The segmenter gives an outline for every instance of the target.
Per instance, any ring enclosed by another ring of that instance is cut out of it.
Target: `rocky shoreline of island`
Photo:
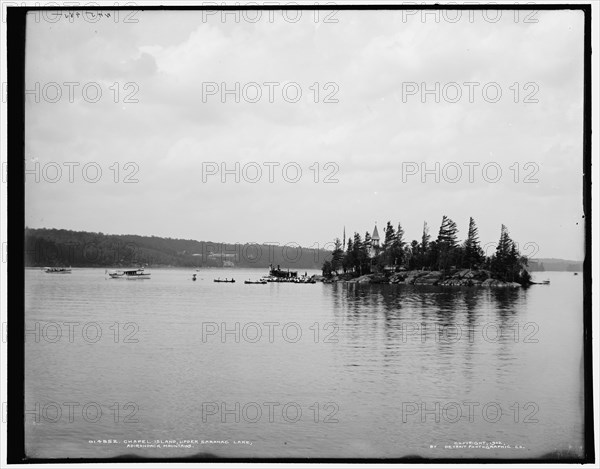
[[[398,272],[382,273],[373,273],[364,275],[356,276],[347,273],[345,274],[333,275],[329,278],[322,276],[316,276],[316,280],[326,283],[371,284],[383,284],[425,286],[462,287],[507,288],[516,288],[529,286],[529,284],[523,285],[519,283],[501,280],[493,277],[491,272],[487,270],[455,269],[457,270],[448,272],[415,270]]]

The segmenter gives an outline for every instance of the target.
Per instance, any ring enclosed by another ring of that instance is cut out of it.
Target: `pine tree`
[[[515,242],[511,243],[511,247],[508,258],[508,264],[509,268],[508,273],[510,277],[510,281],[513,282],[518,278],[521,269],[519,264],[520,254],[517,250],[514,243]]]
[[[364,273],[370,273],[371,259],[371,253],[373,248],[372,243],[371,234],[367,231],[366,231],[360,254],[361,264],[361,275]]]
[[[382,252],[378,259],[378,263],[382,266],[389,265],[393,265],[394,261],[393,256],[393,248],[396,237],[396,233],[390,221],[388,221],[385,230],[385,237],[384,242],[382,248]]]
[[[405,255],[404,248],[406,244],[404,240],[404,231],[400,223],[398,223],[398,227],[397,229],[395,238],[392,244],[392,262],[394,265],[401,266],[404,262],[406,256]]]
[[[422,268],[423,256],[421,252],[421,248],[417,240],[413,240],[410,245],[406,247],[405,252],[407,254],[409,254],[408,263],[408,269],[411,270],[418,269]]]
[[[430,265],[430,259],[432,256],[430,242],[431,237],[429,233],[429,228],[426,220],[423,225],[423,229],[422,233],[421,242],[419,246],[419,254],[416,258],[414,265],[414,268],[422,269],[426,266]],[[437,258],[436,260],[433,262],[437,262]]]
[[[455,222],[445,215],[444,214],[438,235],[437,242],[439,249],[439,263],[438,261],[439,270],[444,270],[450,266],[455,259],[455,253],[458,243],[456,236],[457,231],[457,227]]]
[[[361,273],[361,265],[362,263],[361,254],[363,251],[363,242],[359,233],[355,233],[353,243],[353,255],[354,267],[355,271]]]
[[[501,233],[495,254],[491,261],[492,274],[504,281],[513,280],[517,263],[520,256],[518,253],[505,225],[501,225]]]
[[[384,253],[389,251],[391,248],[396,236],[395,230],[390,221],[388,221],[386,226],[385,233],[385,237],[384,241],[383,248]]]
[[[365,252],[369,253],[371,248],[372,248],[372,242],[371,235],[368,230],[367,232],[366,230],[365,235],[363,242],[363,248],[365,251]]]
[[[325,261],[322,267],[322,274],[323,276],[328,278],[332,276],[332,266],[331,262],[327,260],[328,261]]]
[[[344,254],[341,246],[342,244],[339,238],[336,238],[334,242],[334,249],[332,253],[331,267],[332,271],[337,272],[342,266],[342,262]]]
[[[473,218],[471,216],[470,218],[467,238],[464,243],[464,255],[463,266],[471,269],[480,265],[484,258],[484,254],[479,242],[478,233],[478,229]]]
[[[435,239],[429,243],[428,249],[425,255],[425,258],[423,263],[423,267],[426,267],[429,271],[433,268],[438,266],[440,255],[440,249],[439,245]]]
[[[421,242],[421,251],[424,255],[427,251],[429,246],[430,238],[429,230],[427,222],[424,222],[422,235]]]
[[[354,268],[354,253],[353,249],[352,238],[348,238],[348,241],[346,247],[346,251],[343,260],[343,266],[344,272],[355,269]]]
[[[458,242],[456,236],[457,230],[457,226],[455,222],[448,217],[444,215],[442,221],[438,235],[437,241],[440,246],[443,245],[453,248],[457,246]]]

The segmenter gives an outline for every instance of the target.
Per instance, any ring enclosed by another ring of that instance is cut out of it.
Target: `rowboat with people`
[[[72,270],[70,266],[69,268],[63,267],[45,267],[44,270],[45,273],[66,274],[71,274]]]

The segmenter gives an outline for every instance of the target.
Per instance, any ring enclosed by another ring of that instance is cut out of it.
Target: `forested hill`
[[[293,243],[289,245],[243,244],[236,244],[132,235],[111,235],[100,233],[54,229],[35,229],[25,228],[25,266],[30,267],[57,266],[88,267],[134,267],[139,265],[189,267],[245,267],[268,268],[269,264],[280,265],[282,269],[320,269],[324,261],[331,258],[331,251],[299,247]]]
[[[578,261],[550,258],[529,259],[529,268],[531,272],[550,271],[560,271],[579,272],[583,271],[583,261]]]

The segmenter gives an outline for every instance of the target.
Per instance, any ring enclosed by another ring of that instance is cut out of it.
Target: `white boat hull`
[[[144,279],[150,279],[151,273],[145,273],[143,268],[134,270],[114,271],[110,272],[106,271],[111,279],[127,279],[131,280]]]
[[[124,277],[128,280],[137,280],[150,279],[150,274],[142,274],[140,275],[125,275]]]

